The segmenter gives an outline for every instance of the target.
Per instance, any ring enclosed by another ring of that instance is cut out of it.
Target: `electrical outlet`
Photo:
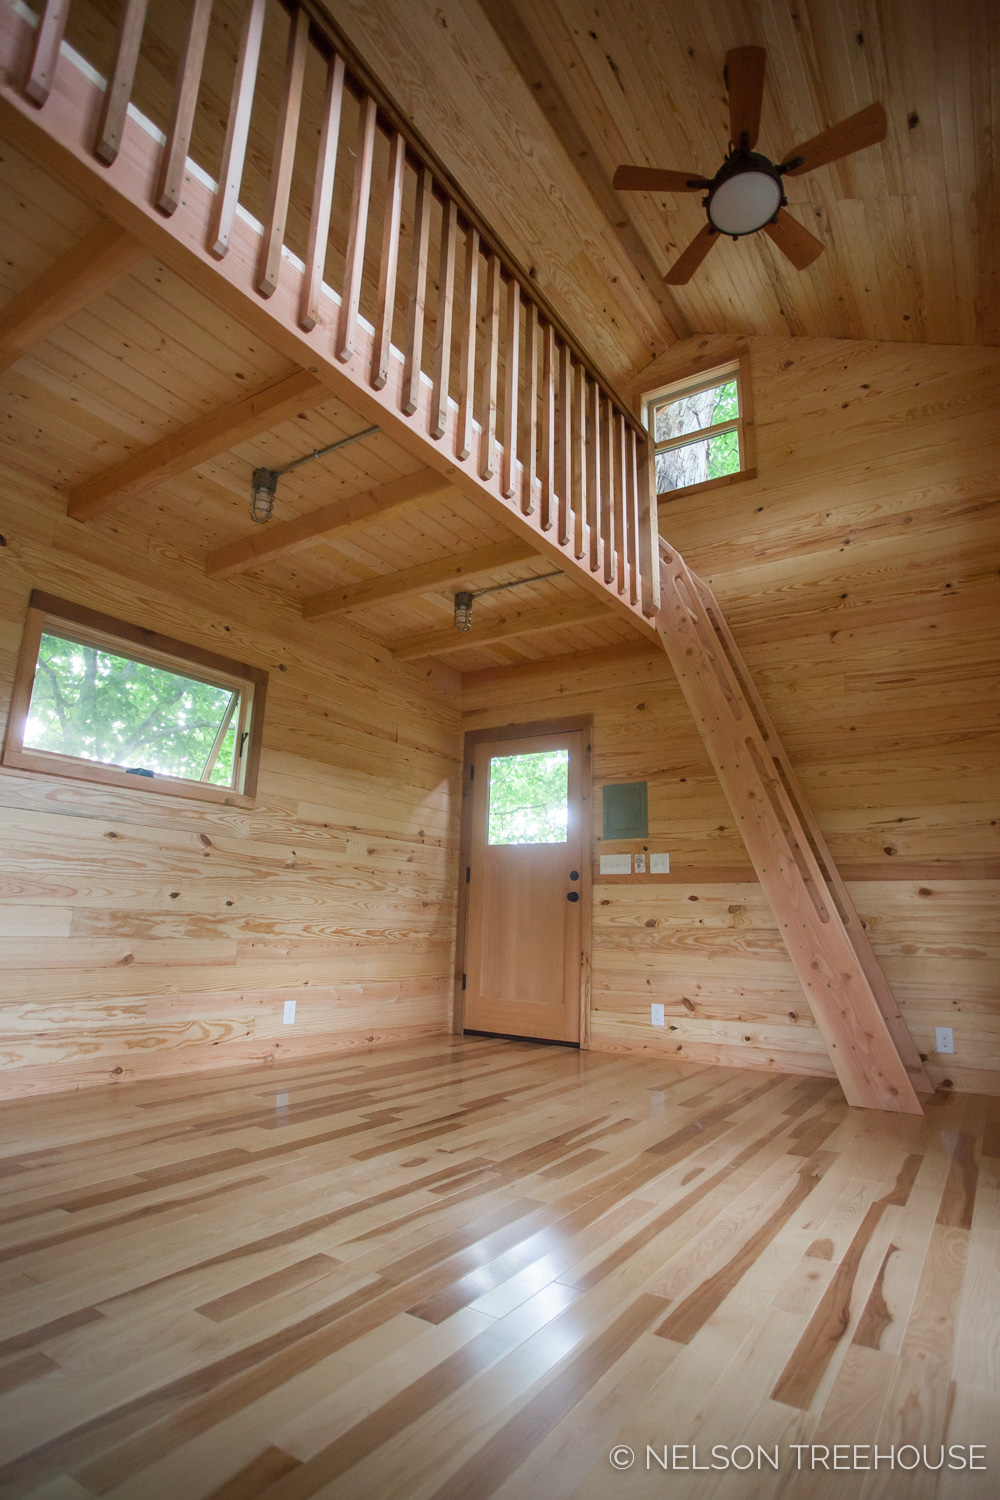
[[[665,1027],[665,1019],[664,1004],[654,1004],[650,1006],[651,1012],[651,1022],[652,1026]]]
[[[634,870],[637,874],[646,872],[646,855],[642,852],[634,854]]]
[[[296,1004],[296,1000],[288,1000],[284,1002],[283,1015],[283,1024],[288,1025],[294,1024],[295,1020]]]
[[[949,1027],[935,1027],[936,1051],[939,1054],[954,1054],[953,1028]]]
[[[670,869],[670,858],[669,853],[663,852],[655,852],[650,854],[650,873],[669,873]]]

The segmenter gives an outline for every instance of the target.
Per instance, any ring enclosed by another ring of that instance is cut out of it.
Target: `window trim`
[[[643,394],[641,398],[642,423],[649,433],[652,454],[664,452],[694,443],[727,431],[737,430],[741,465],[736,472],[657,494],[658,503],[679,497],[704,492],[756,477],[756,453],[749,359],[747,352],[740,354],[719,364],[714,356],[700,367],[690,370],[681,378]],[[656,443],[653,437],[653,408],[723,383],[734,376],[737,381],[739,416],[708,429]]]
[[[248,808],[255,807],[268,672],[38,590],[31,592],[13,684],[6,736],[0,762],[5,768],[85,781],[137,791]],[[137,649],[128,653],[136,659],[173,670],[186,666],[196,668],[198,679],[241,688],[239,735],[249,728],[238,787],[228,787],[176,777],[136,775],[118,767],[23,746],[42,633],[47,629],[113,650],[116,643]]]

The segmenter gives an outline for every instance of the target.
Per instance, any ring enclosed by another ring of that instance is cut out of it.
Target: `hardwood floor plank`
[[[6,1321],[0,1328],[0,1487],[13,1500],[73,1500],[115,1492],[124,1500],[535,1500],[598,1500],[630,1481],[607,1474],[612,1443],[676,1442],[973,1442],[1000,1389],[994,1342],[1000,1206],[996,1107],[973,1096],[934,1095],[922,1120],[850,1111],[831,1079],[769,1074],[637,1056],[573,1052],[497,1039],[429,1038],[375,1053],[213,1075],[197,1090],[181,1078],[0,1107],[12,1168],[0,1178],[0,1242]],[[881,1475],[793,1474],[730,1476],[718,1500],[952,1500],[949,1494]],[[716,1500],[716,1480],[671,1473],[673,1500]]]

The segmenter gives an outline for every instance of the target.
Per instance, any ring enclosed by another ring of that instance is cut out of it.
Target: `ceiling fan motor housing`
[[[703,201],[712,228],[735,239],[756,232],[773,220],[785,201],[780,171],[767,157],[743,148],[737,148],[726,160],[713,180],[707,196]]]

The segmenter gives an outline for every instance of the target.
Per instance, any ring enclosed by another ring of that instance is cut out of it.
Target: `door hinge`
[[[471,875],[471,867],[467,867],[466,874],[466,883],[470,883]]]
[[[473,763],[470,767],[470,781],[474,780],[475,767]]]
[[[467,974],[463,973],[462,978],[462,991],[465,992],[467,985]]]

